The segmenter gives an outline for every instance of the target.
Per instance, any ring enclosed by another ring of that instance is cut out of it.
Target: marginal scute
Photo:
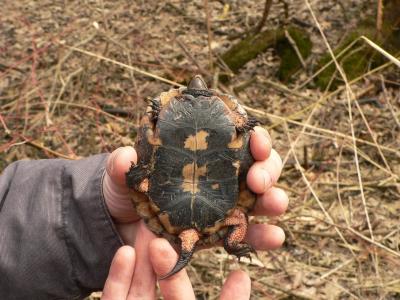
[[[241,135],[238,136],[234,135],[233,134],[231,142],[227,145],[228,148],[233,149],[241,149],[244,145],[244,143],[243,136]]]
[[[155,214],[151,209],[149,203],[147,202],[141,202],[136,205],[136,212],[141,216],[144,218],[150,218],[154,216]]]
[[[154,146],[160,146],[162,143],[160,138],[155,135],[153,130],[150,128],[149,127],[146,131],[146,138],[149,144],[153,145]]]
[[[177,234],[182,231],[180,229],[180,228],[173,226],[170,222],[169,216],[167,213],[163,212],[158,215],[158,217],[161,223],[167,231],[168,232],[172,234]]]
[[[163,107],[168,104],[170,100],[171,100],[175,97],[177,97],[180,93],[178,89],[172,89],[167,92],[162,92],[160,95],[160,100],[161,104]]]
[[[148,178],[144,178],[146,179],[143,179],[139,186],[139,192],[146,193],[148,192],[149,188],[149,182]]]
[[[135,190],[132,190],[132,202],[134,203],[145,202],[149,202],[149,198],[145,194]]]
[[[230,110],[231,111],[236,111],[238,106],[238,103],[236,99],[231,96],[230,96],[226,94],[223,94],[219,95],[220,98]]]
[[[241,182],[240,184],[239,193],[239,198],[237,204],[242,210],[247,211],[254,206],[256,199],[256,198],[255,194],[250,191],[247,187],[247,186],[245,182]]]
[[[150,206],[152,210],[156,213],[158,213],[160,210],[158,206],[152,201],[150,201]]]
[[[148,115],[147,114],[143,116],[140,121],[140,125],[141,127],[144,126],[151,126],[151,121]]]
[[[151,231],[155,232],[157,234],[163,234],[161,233],[165,230],[164,229],[161,224],[158,218],[157,217],[153,217],[153,218],[146,220],[146,223],[148,227],[149,227]]]

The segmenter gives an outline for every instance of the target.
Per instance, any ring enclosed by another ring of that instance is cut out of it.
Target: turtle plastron
[[[190,82],[186,88],[172,89],[149,101],[146,113],[141,120],[136,139],[135,148],[138,154],[138,164],[132,165],[126,176],[126,183],[134,192],[144,196],[133,199],[137,213],[145,220],[148,227],[157,234],[166,238],[172,243],[180,244],[180,253],[178,261],[171,271],[159,279],[164,279],[180,271],[190,260],[197,246],[215,245],[218,241],[223,240],[225,250],[239,257],[248,257],[255,250],[244,242],[248,226],[246,213],[254,207],[255,195],[246,189],[246,175],[253,161],[250,149],[250,132],[257,123],[255,119],[250,117],[235,97],[209,89],[203,79],[197,75]]]

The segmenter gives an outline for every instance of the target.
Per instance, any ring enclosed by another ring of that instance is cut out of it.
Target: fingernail
[[[255,131],[261,133],[261,134],[265,139],[265,144],[272,144],[271,136],[270,135],[267,130],[266,131],[263,127],[259,126],[254,127]]]
[[[114,162],[115,160],[119,154],[121,152],[122,148],[119,148],[117,149],[112,153],[110,158],[108,164],[107,170],[110,175],[113,174],[114,168]]]

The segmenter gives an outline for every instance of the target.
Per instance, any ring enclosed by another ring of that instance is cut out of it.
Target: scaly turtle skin
[[[198,245],[212,245],[222,238],[226,252],[236,255],[239,259],[243,256],[249,257],[254,249],[243,241],[248,227],[247,213],[254,205],[255,195],[246,188],[246,174],[253,161],[249,147],[250,132],[257,122],[250,118],[234,97],[209,90],[200,76],[194,76],[187,88],[173,89],[152,100],[146,114],[141,121],[135,148],[138,154],[138,164],[132,166],[126,176],[127,185],[134,191],[134,203],[136,210],[152,231],[174,243],[180,242],[181,248],[179,260],[173,269],[160,279],[166,278],[178,272],[187,264]]]

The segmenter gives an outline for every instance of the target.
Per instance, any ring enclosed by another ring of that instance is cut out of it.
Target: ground
[[[286,163],[278,185],[287,191],[290,201],[288,212],[279,218],[253,218],[250,222],[267,222],[284,227],[287,238],[281,250],[263,253],[251,262],[238,263],[220,248],[198,251],[188,268],[198,299],[216,299],[221,285],[229,270],[239,268],[247,270],[252,278],[252,299],[400,299],[400,95],[399,66],[375,50],[387,62],[379,68],[372,66],[361,76],[328,92],[313,88],[312,79],[321,56],[328,53],[327,42],[333,48],[364,18],[375,18],[378,1],[367,0],[335,1],[290,0],[286,21],[283,1],[274,1],[265,28],[271,29],[281,27],[286,23],[298,26],[309,33],[313,43],[312,54],[290,82],[280,83],[276,76],[280,61],[274,49],[269,49],[248,63],[225,84],[217,81],[219,72],[226,71],[219,57],[256,25],[263,11],[264,1],[237,0],[225,1],[52,1],[4,0],[0,21],[0,172],[12,161],[26,158],[35,159],[56,157],[74,159],[112,150],[133,143],[139,118],[145,110],[146,100],[178,83],[183,84],[194,74],[200,73],[216,88],[236,94],[239,98],[270,132],[275,147]],[[320,28],[326,35],[326,41],[321,37]],[[205,6],[207,2],[209,15],[207,20]],[[311,9],[318,22],[311,17]],[[400,53],[391,53],[398,58]]]

